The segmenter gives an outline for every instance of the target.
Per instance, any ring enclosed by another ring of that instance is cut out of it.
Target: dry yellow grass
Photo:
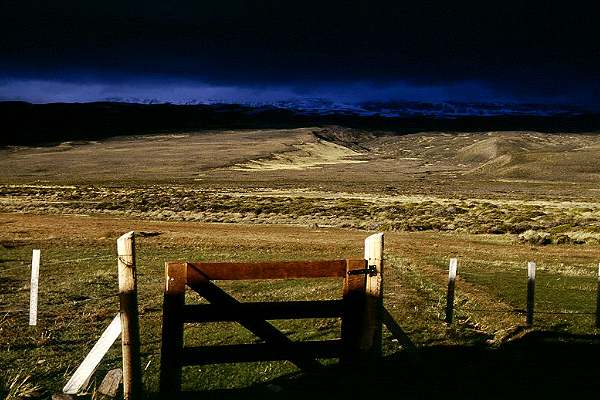
[[[325,165],[365,163],[367,160],[359,160],[355,159],[360,153],[345,147],[326,141],[316,139],[314,142],[304,143],[292,146],[292,150],[275,154],[268,158],[250,160],[246,162],[235,165],[229,169],[236,171],[258,171],[281,170],[302,170],[321,167]]]
[[[191,132],[149,136],[125,137],[97,142],[67,143],[58,146],[39,148],[7,148],[0,150],[0,183],[41,183],[64,184],[80,183],[127,184],[177,183],[204,186],[285,187],[321,189],[334,192],[338,191],[406,195],[432,195],[440,197],[455,197],[570,200],[597,201],[600,197],[600,160],[596,155],[600,145],[600,136],[596,134],[549,134],[536,132],[424,133],[413,134],[371,133],[335,127],[317,128]]]

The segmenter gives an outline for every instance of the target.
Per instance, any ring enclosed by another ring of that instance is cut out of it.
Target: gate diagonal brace
[[[290,339],[271,324],[265,320],[253,318],[244,318],[237,321],[244,327],[266,342],[274,345],[281,346],[283,350],[294,342]],[[211,303],[216,304],[220,304],[229,307],[241,304],[240,302],[213,283],[208,280],[198,283],[193,283],[189,286]],[[301,369],[307,371],[311,371],[322,368],[322,364],[317,360],[307,357],[300,357],[289,360]]]

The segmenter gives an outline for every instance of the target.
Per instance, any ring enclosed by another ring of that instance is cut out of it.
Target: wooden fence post
[[[455,288],[455,282],[457,274],[457,266],[458,268],[457,258],[451,258],[449,265],[448,281],[447,294],[445,316],[445,321],[447,324],[451,324],[453,320],[453,311]]]
[[[137,290],[136,262],[135,253],[135,235],[132,231],[123,235],[117,240],[118,272],[121,322],[122,332],[122,348],[123,378],[124,400],[138,400],[142,397],[140,347]]]
[[[41,258],[41,253],[39,249],[34,249],[32,253],[31,275],[30,288],[30,302],[29,325],[33,326],[37,325],[38,297],[39,277],[39,273]]]
[[[372,341],[366,344],[370,347],[370,354],[376,357],[380,357],[382,353],[382,335],[383,313],[383,282],[384,260],[383,252],[384,250],[384,237],[383,233],[377,233],[366,238],[364,242],[364,257],[367,262],[367,267],[373,271],[366,275],[366,286],[367,306],[366,310],[367,326],[366,338]]]
[[[600,328],[600,262],[598,265],[597,290],[596,313],[596,319],[595,324],[596,328]]]
[[[535,284],[536,266],[535,262],[531,261],[528,264],[528,271],[527,294],[527,310],[526,322],[528,326],[533,325],[534,315],[535,291]]]
[[[161,353],[160,384],[160,393],[164,397],[181,391],[181,354],[183,347],[183,310],[185,303],[185,289],[187,281],[187,263],[166,263],[165,268],[166,282],[165,286],[163,308],[162,340]]]

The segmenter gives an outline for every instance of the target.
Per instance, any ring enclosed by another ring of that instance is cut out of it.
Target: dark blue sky
[[[452,100],[550,102],[597,104],[600,93],[600,43],[597,39],[596,15],[591,6],[568,1],[561,4],[529,2],[482,2],[478,5],[451,2],[303,1],[146,1],[142,2],[32,1],[5,1],[0,4],[0,100],[57,101],[87,101],[111,98],[153,98],[163,101],[215,100],[220,101],[267,101],[291,98],[318,97],[347,101],[403,99],[425,101]]]

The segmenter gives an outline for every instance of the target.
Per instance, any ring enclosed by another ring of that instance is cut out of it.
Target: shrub
[[[535,245],[544,245],[552,243],[551,236],[548,232],[540,232],[532,230],[527,230],[519,235],[519,240],[523,242],[529,243]]]

